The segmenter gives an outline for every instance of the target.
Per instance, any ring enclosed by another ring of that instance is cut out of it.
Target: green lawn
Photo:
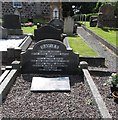
[[[68,37],[69,43],[70,43],[70,47],[73,48],[73,51],[79,53],[80,56],[98,56],[98,53],[96,52],[90,47],[79,37]]]
[[[116,43],[116,34],[118,34],[118,29],[102,28],[94,27],[90,27],[89,22],[87,22],[86,25],[86,27],[94,32],[106,40],[113,45],[118,47],[118,45]]]
[[[98,54],[91,48],[79,37],[68,37],[69,39],[70,46],[72,47],[74,52],[76,52],[80,54],[80,56],[98,56]],[[34,29],[36,29],[36,26],[32,26],[34,27],[22,27],[23,33],[32,33],[33,34],[34,33]]]
[[[34,34],[34,29],[36,29],[38,27],[35,25],[31,27],[22,27],[23,33],[30,33]]]

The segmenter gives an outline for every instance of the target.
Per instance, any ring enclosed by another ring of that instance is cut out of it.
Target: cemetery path
[[[98,52],[100,56],[105,57],[105,65],[111,70],[109,71],[114,71],[114,72],[118,71],[118,64],[116,63],[118,58],[118,56],[115,54],[109,49],[100,42],[94,37],[81,27],[78,27],[77,32],[78,35],[88,44],[96,51]]]

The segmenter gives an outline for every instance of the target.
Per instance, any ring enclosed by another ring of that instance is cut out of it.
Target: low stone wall
[[[98,67],[99,66],[104,67],[105,65],[105,58],[101,57],[79,57],[79,60],[82,61],[86,61],[90,67],[91,66]]]
[[[116,47],[112,45],[104,39],[96,34],[95,33],[84,26],[83,27],[84,29],[92,35],[103,44],[111,50],[116,54],[118,55],[118,48],[116,48]]]

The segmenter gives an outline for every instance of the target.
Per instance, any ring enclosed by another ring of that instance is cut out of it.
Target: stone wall
[[[44,17],[50,18],[50,3],[48,2],[31,2],[30,4],[27,2],[22,2],[22,8],[19,8],[19,11],[22,18],[26,18],[33,17],[33,18],[37,16],[41,16],[42,15]],[[2,15],[9,14],[14,14],[15,10],[14,6],[13,8],[13,3],[11,2],[3,2],[2,5]]]

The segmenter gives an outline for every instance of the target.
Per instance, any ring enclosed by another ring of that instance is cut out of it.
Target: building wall
[[[49,19],[50,15],[50,9],[49,11],[50,7],[50,4],[49,3],[45,3],[41,2],[42,3],[38,2],[31,2],[30,4],[27,2],[22,2],[22,8],[20,8],[18,9],[22,18],[26,18],[33,17],[34,18],[36,16],[40,16],[41,15],[45,17],[46,15]],[[15,10],[14,6],[13,8],[13,3],[11,2],[3,2],[2,5],[2,15],[10,14],[14,14]]]

